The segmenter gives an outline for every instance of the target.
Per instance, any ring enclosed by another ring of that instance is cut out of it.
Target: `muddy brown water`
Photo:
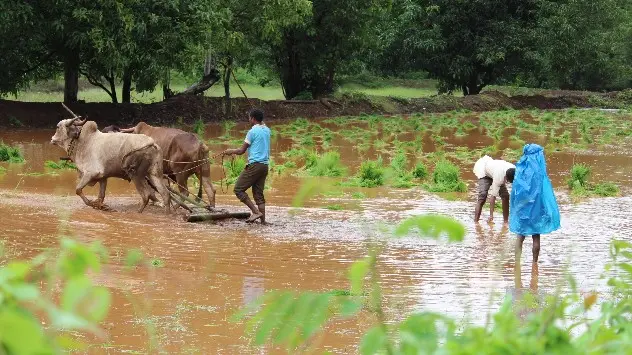
[[[237,354],[279,352],[268,348],[254,348],[243,334],[243,325],[229,321],[231,314],[268,290],[282,289],[322,291],[348,288],[345,271],[351,262],[366,255],[369,238],[387,239],[375,226],[393,224],[408,216],[429,213],[447,214],[463,222],[468,232],[463,242],[456,245],[410,237],[387,241],[379,260],[388,319],[395,322],[412,311],[430,310],[445,313],[460,321],[483,324],[487,313],[496,310],[504,297],[530,289],[543,296],[563,287],[567,272],[576,277],[580,290],[604,292],[605,284],[599,277],[608,259],[608,245],[613,238],[632,240],[632,198],[626,194],[632,183],[632,145],[628,142],[583,153],[547,153],[549,172],[561,203],[562,230],[543,237],[539,268],[531,268],[530,241],[525,242],[521,273],[516,278],[512,236],[501,224],[476,226],[471,222],[472,201],[450,201],[416,188],[345,189],[346,195],[337,197],[314,196],[301,208],[292,208],[292,200],[304,179],[290,174],[273,175],[267,193],[270,226],[247,225],[240,221],[192,224],[183,222],[176,216],[164,216],[160,208],[150,206],[145,214],[134,213],[139,200],[132,185],[117,179],[109,181],[106,202],[118,212],[99,212],[84,205],[74,194],[76,171],[63,171],[51,176],[44,167],[45,160],[57,160],[64,152],[49,144],[52,130],[0,131],[0,140],[22,148],[27,164],[0,164],[9,170],[0,179],[0,235],[6,252],[3,261],[16,257],[30,257],[45,248],[58,244],[60,230],[83,242],[99,240],[111,250],[111,258],[98,282],[109,287],[114,297],[111,311],[104,325],[109,338],[91,341],[90,353],[152,352]],[[623,197],[594,199],[578,203],[567,202],[564,182],[574,161],[591,164],[596,178],[617,181],[624,189]],[[333,321],[314,347],[337,353],[355,353],[361,334],[371,326],[372,316],[362,313],[357,319]],[[353,174],[362,161],[384,153],[372,148],[364,152],[357,150],[357,143],[336,136],[331,145],[341,153],[343,162]],[[149,260],[155,260],[159,267],[143,266],[127,272],[124,267],[125,251],[139,248]],[[219,205],[234,210],[243,210],[231,192],[217,184]],[[473,148],[489,145],[488,137],[476,134],[450,141]],[[279,153],[291,148],[291,139],[277,136],[271,149],[275,162],[283,163]],[[221,125],[207,126],[207,138],[216,139],[225,132]],[[233,145],[237,145],[247,127],[239,125],[231,130]],[[460,169],[471,190],[475,179],[468,164]],[[213,180],[219,180],[223,173],[218,164],[213,165]],[[324,207],[337,203],[345,210],[332,212]],[[367,198],[353,199],[349,192],[362,192]],[[227,144],[211,144],[212,151],[223,149]],[[91,198],[97,193],[97,187],[85,189]],[[334,131],[344,128],[319,122]],[[400,136],[400,140],[415,140],[411,134]],[[424,151],[433,143],[424,141]],[[272,130],[282,123],[271,123]]]

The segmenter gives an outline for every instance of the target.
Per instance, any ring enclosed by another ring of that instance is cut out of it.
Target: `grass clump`
[[[335,205],[330,205],[326,206],[327,209],[333,211],[338,211],[343,210],[343,208],[342,206],[338,204],[333,204]]]
[[[465,183],[461,178],[459,168],[448,160],[441,160],[436,163],[432,178],[432,183],[426,185],[427,190],[431,192],[466,192],[467,187]]]
[[[45,162],[45,167],[49,168],[50,169],[61,170],[66,169],[70,170],[74,170],[77,168],[75,164],[70,161],[66,160],[61,160],[57,162],[51,161],[49,160]]]
[[[591,169],[588,165],[582,164],[576,164],[572,166],[570,174],[571,176],[567,182],[572,195],[576,197],[588,197],[592,196],[611,197],[619,195],[620,191],[619,187],[615,184],[611,182],[605,182],[592,185],[589,181]]]
[[[0,166],[0,175],[5,174],[7,170],[4,167]]]
[[[203,138],[205,133],[205,124],[203,120],[201,119],[199,119],[195,121],[193,128],[193,132],[199,136],[201,138]]]
[[[421,162],[419,162],[414,168],[412,172],[413,177],[417,179],[422,180],[426,179],[428,176],[428,170],[425,164]]]
[[[0,141],[0,162],[19,163],[24,163],[25,161],[21,152],[18,147],[13,147],[4,143],[4,142]]]
[[[326,152],[321,155],[312,155],[307,159],[306,166],[309,175],[314,176],[339,177],[345,175],[347,169],[342,164],[340,160],[340,153],[335,151],[329,151],[331,152]]]
[[[242,156],[235,157],[237,158],[224,161],[224,167],[226,175],[226,184],[229,185],[234,184],[241,173],[245,168],[247,164],[246,159]]]
[[[376,160],[372,160],[363,162],[360,167],[359,171],[357,175],[358,185],[362,187],[366,187],[371,188],[380,186],[384,185],[385,175],[385,171],[381,157]]]

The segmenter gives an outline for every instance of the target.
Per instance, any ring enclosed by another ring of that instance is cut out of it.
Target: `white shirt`
[[[508,169],[515,168],[515,165],[512,164],[503,160],[495,160],[486,155],[477,161],[474,166],[473,173],[480,179],[486,177],[492,178],[493,181],[489,191],[494,197],[499,197],[499,190],[502,185],[504,185],[506,173]]]

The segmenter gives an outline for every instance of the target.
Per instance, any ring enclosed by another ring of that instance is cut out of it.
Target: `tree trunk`
[[[122,103],[130,103],[131,101],[131,92],[132,74],[131,70],[129,67],[124,69],[123,76],[122,97]]]
[[[283,40],[283,46],[278,50],[277,65],[279,69],[281,82],[286,99],[293,99],[299,94],[307,89],[307,84],[302,75],[300,58],[298,52],[294,47],[294,38],[292,33],[286,33]]]
[[[113,71],[111,71],[110,74],[111,75],[105,79],[109,82],[110,88],[110,95],[113,103],[118,103],[118,98],[116,90],[115,80],[115,76]]]
[[[230,115],[232,111],[231,107],[230,84],[231,73],[232,73],[233,58],[229,56],[227,60],[227,64],[225,69],[223,78],[224,82],[225,100],[225,110],[226,114]]]
[[[64,68],[64,103],[72,103],[77,102],[78,98],[78,93],[79,89],[78,85],[79,73],[79,68],[80,60],[79,56],[78,51],[71,50],[67,53],[65,57]]]

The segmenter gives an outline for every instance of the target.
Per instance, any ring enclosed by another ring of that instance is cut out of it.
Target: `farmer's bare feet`
[[[246,220],[246,223],[252,223],[258,219],[261,219],[263,216],[263,214],[259,212],[260,213],[252,213],[250,217]]]

